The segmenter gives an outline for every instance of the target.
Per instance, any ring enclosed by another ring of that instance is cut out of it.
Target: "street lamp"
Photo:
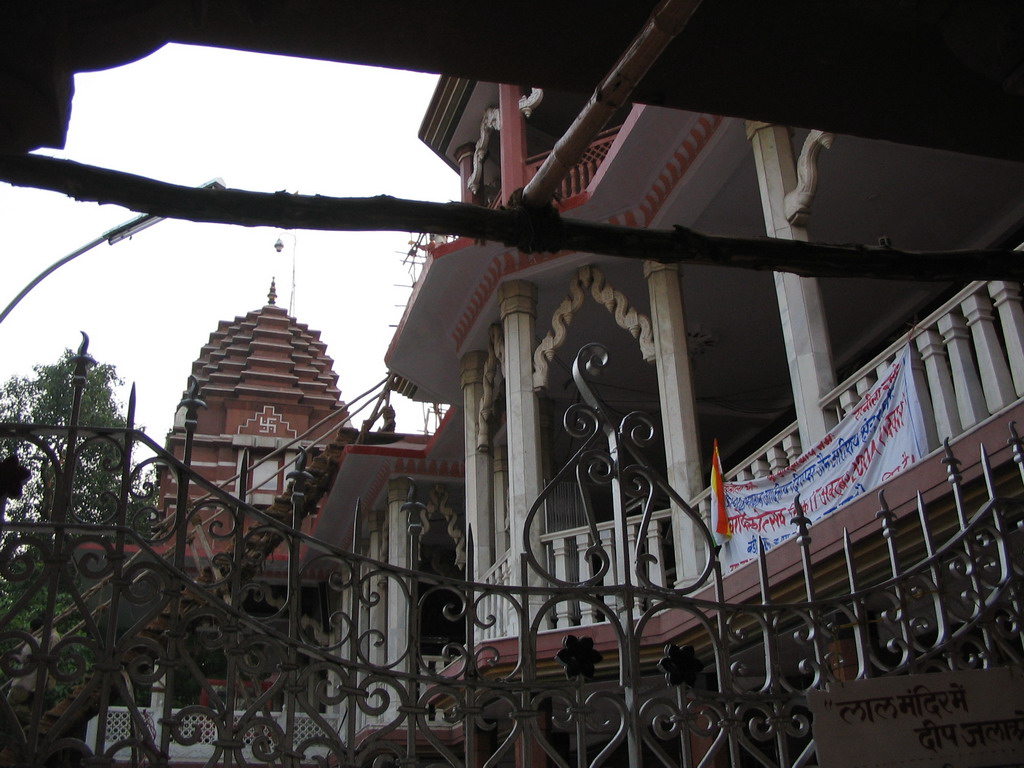
[[[157,216],[150,214],[142,214],[117,226],[54,263],[40,273],[22,289],[12,301],[0,313],[1,324],[25,296],[47,277],[59,268],[104,242],[112,245],[127,239],[163,220],[165,217]],[[201,189],[227,189],[222,179],[216,178],[197,187]]]

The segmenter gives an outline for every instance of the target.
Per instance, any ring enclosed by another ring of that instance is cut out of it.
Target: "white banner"
[[[726,573],[756,559],[758,539],[768,551],[793,536],[798,529],[791,522],[795,515],[795,500],[798,494],[805,515],[814,523],[880,485],[918,460],[927,450],[922,415],[910,367],[910,349],[909,344],[896,358],[885,374],[861,401],[825,438],[782,471],[757,480],[724,483],[725,498],[732,535],[723,545],[719,555]]]

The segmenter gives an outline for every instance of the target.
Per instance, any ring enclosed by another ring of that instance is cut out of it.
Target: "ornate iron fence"
[[[996,495],[996,477],[985,461],[985,498],[969,513],[957,459],[947,447],[949,510],[921,510],[916,522],[895,519],[882,502],[878,518],[884,553],[860,559],[847,539],[841,567],[823,576],[811,561],[808,524],[798,516],[802,576],[796,584],[770,585],[764,556],[759,560],[760,593],[755,600],[729,604],[708,530],[643,456],[656,434],[650,419],[635,413],[613,425],[580,369],[604,366],[603,350],[591,346],[578,357],[575,375],[585,402],[569,411],[565,421],[581,448],[548,488],[575,482],[591,534],[584,565],[574,571],[553,568],[538,534],[549,491],[526,513],[518,586],[475,583],[370,560],[299,532],[309,472],[301,465],[291,474],[291,511],[284,519],[249,506],[202,480],[188,464],[198,392],[189,397],[185,461],[177,460],[131,426],[102,430],[79,425],[75,408],[69,426],[3,425],[0,564],[0,668],[8,682],[0,706],[4,765],[219,765],[470,766],[534,765],[799,766],[816,762],[808,694],[835,681],[917,672],[1022,664],[1022,504]],[[668,497],[674,500],[708,554],[699,578],[683,591],[650,580],[652,517]],[[451,630],[439,658],[421,644],[425,611],[441,611]],[[161,507],[148,472],[157,465],[177,481],[177,501]],[[407,504],[411,563],[417,563],[423,505],[412,495]],[[613,538],[599,534],[597,510],[611,511]],[[1024,444],[1010,428],[1015,460],[1022,462]],[[25,468],[35,483],[17,499]],[[83,351],[76,391],[81,394],[87,362]],[[576,626],[547,629],[559,614]]]

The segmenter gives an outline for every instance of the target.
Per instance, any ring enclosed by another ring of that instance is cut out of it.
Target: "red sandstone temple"
[[[311,445],[343,424],[346,407],[337,384],[338,377],[319,332],[298,321],[276,304],[276,290],[273,282],[265,306],[229,321],[220,321],[191,368],[206,408],[199,408],[192,464],[206,479],[257,507],[266,507],[283,491],[298,450]],[[166,446],[179,459],[183,455],[185,439],[185,408],[180,406]],[[178,488],[168,472],[161,479],[161,496],[165,504],[173,506]],[[192,487],[189,498],[202,496],[205,489]]]

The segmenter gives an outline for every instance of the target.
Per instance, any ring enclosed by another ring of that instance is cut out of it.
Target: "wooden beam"
[[[527,207],[538,207],[550,204],[564,177],[581,159],[610,117],[628,101],[636,87],[672,41],[681,33],[700,4],[702,0],[663,0],[651,15],[642,29],[616,62],[564,135],[557,142],[535,175],[523,189],[522,200]]]
[[[561,218],[553,208],[492,210],[463,203],[437,203],[405,200],[384,196],[369,198],[342,198],[179,186],[129,174],[36,155],[0,155],[0,180],[16,185],[53,190],[84,201],[118,205],[157,216],[202,222],[312,230],[428,232],[499,242],[526,252],[572,251],[673,263],[788,272],[804,276],[926,281],[1024,280],[1024,254],[1014,251],[986,250],[915,252],[857,245],[830,245],[763,238],[736,238],[705,235],[679,226],[670,230],[639,229]]]

